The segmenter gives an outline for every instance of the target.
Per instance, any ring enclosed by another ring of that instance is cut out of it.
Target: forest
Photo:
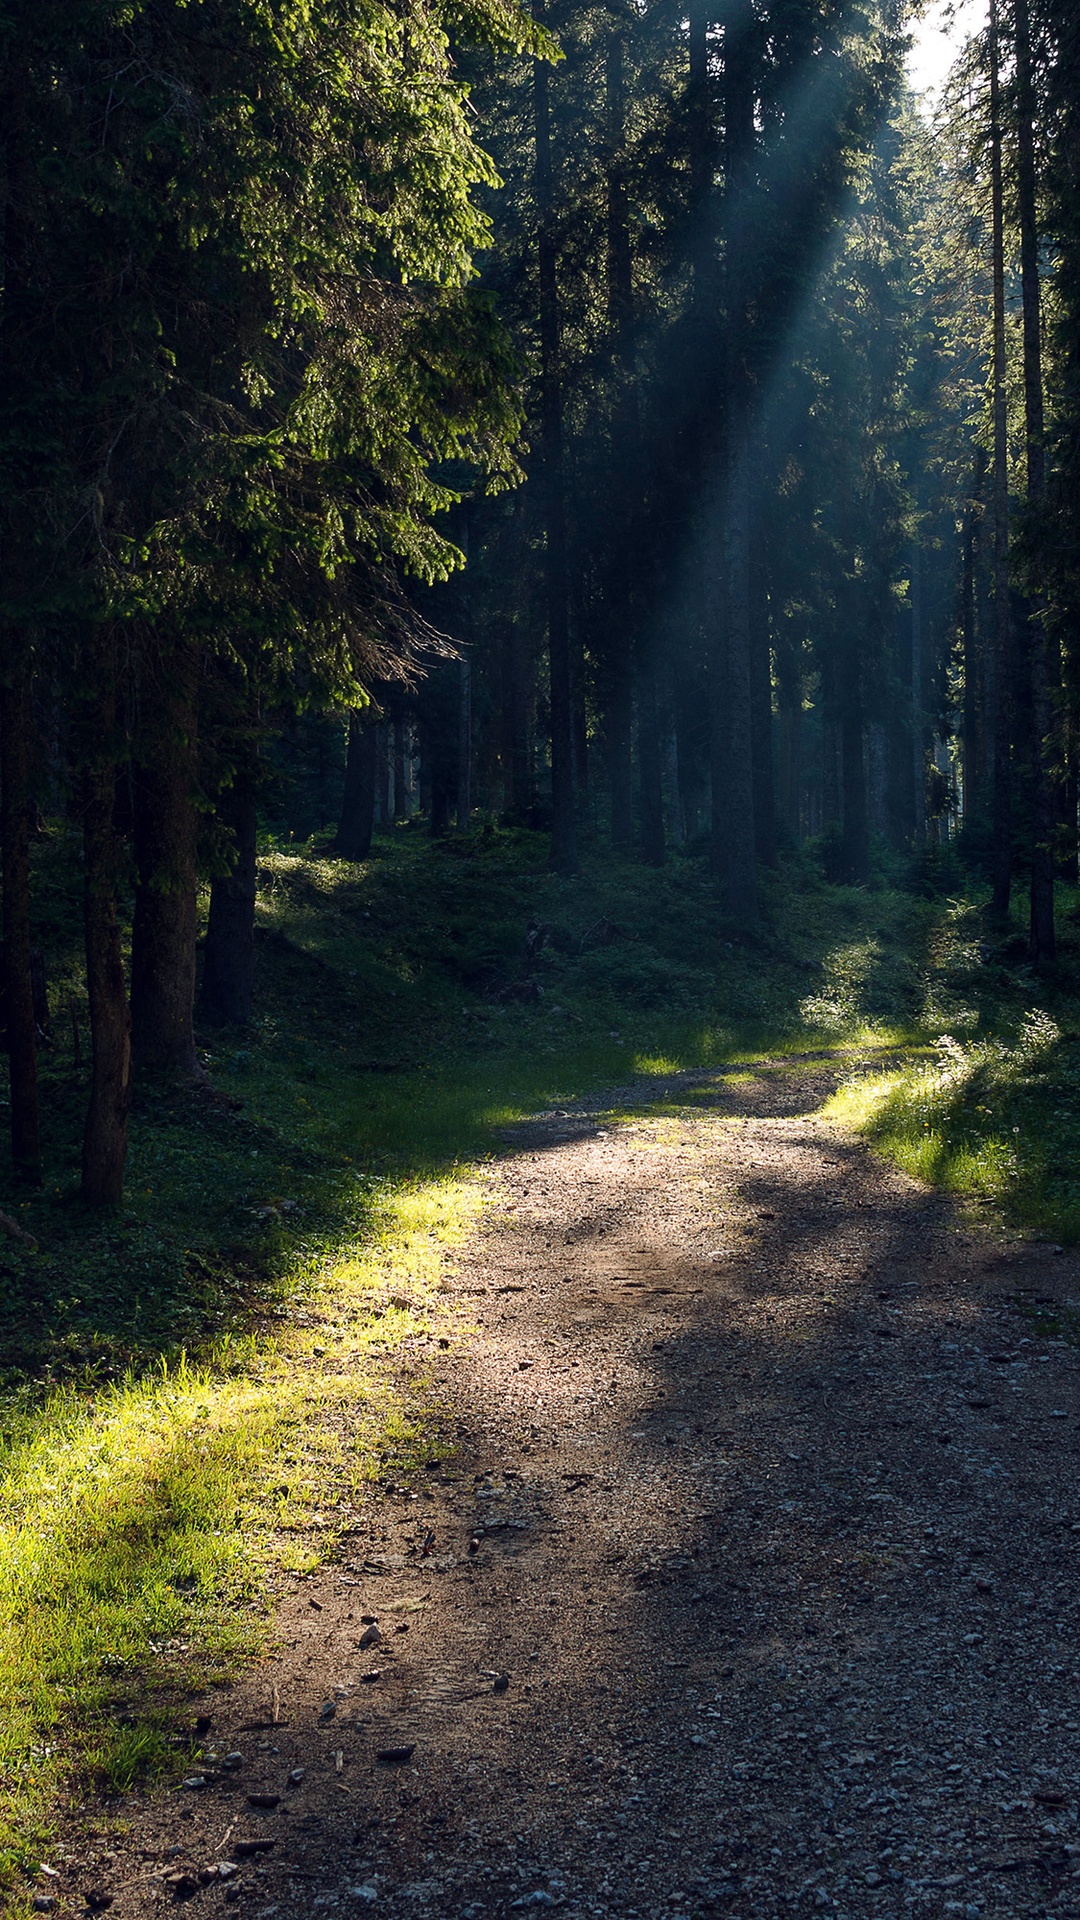
[[[0,0],[0,1004],[8,1068],[0,1195],[0,1887],[15,1911],[148,1910],[117,1876],[129,1828],[165,1861],[153,1798],[224,1778],[192,1699],[238,1686],[281,1640],[281,1598],[345,1565],[377,1504],[432,1493],[513,1397],[462,1413],[474,1307],[440,1297],[498,1226],[534,1134],[591,1113],[598,1142],[670,1123],[705,1168],[703,1092],[766,1074],[746,1125],[780,1124],[775,1087],[996,1245],[1057,1249],[1056,1282],[1017,1311],[1066,1358],[1080,1338],[1069,1288],[1080,1203],[1080,19],[1070,0],[993,0],[958,10],[947,79],[920,95],[909,74],[923,15],[900,0],[317,0]],[[737,1848],[679,1911],[761,1917]],[[397,1869],[378,1857],[351,1892],[387,1903],[419,1845],[402,1792]],[[640,1911],[609,1884],[534,1902],[619,1917]],[[441,1912],[502,1915],[511,1885],[460,1906],[447,1880]],[[182,1862],[153,1893],[192,1899],[212,1883]],[[754,1221],[797,1218],[779,1174]],[[222,1854],[226,1900],[267,1892]],[[1013,1885],[1003,1903],[931,1911],[1041,1914]],[[830,1814],[826,1858],[857,1847]]]

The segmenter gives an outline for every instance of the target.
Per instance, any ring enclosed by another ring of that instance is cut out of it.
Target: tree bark
[[[134,837],[137,878],[132,933],[131,982],[132,1047],[136,1073],[166,1073],[197,1080],[206,1078],[196,1052],[193,1027],[195,976],[197,867],[196,769],[198,652],[193,644],[182,643],[158,664],[159,683],[147,693],[154,719],[140,741],[135,783]]]
[[[607,757],[611,811],[611,843],[614,851],[629,855],[633,846],[633,779],[632,746],[633,684],[629,656],[613,661],[613,677],[607,712]]]
[[[990,128],[992,215],[993,352],[992,357],[993,443],[992,495],[993,501],[994,723],[993,840],[993,915],[1001,922],[1007,921],[1011,894],[1012,860],[1012,776],[1011,753],[1012,642],[1009,594],[1009,534],[1003,173],[998,0],[990,0],[989,60],[990,64]]]
[[[768,594],[759,541],[752,538],[751,611],[751,680],[754,805],[754,836],[756,856],[763,865],[775,869],[778,859],[773,733],[772,690],[772,667]]]
[[[551,866],[559,874],[574,875],[578,866],[573,770],[572,701],[566,544],[562,395],[559,360],[560,331],[550,123],[549,68],[544,60],[534,62],[535,162],[534,186],[538,219],[539,319],[541,374],[542,454],[545,533],[545,567],[550,685],[552,802]]]
[[[1045,485],[1044,406],[1041,341],[1041,308],[1031,45],[1028,0],[1014,0],[1017,140],[1017,192],[1020,230],[1027,486],[1028,512],[1038,511]],[[1056,951],[1054,909],[1054,799],[1051,768],[1054,761],[1051,650],[1043,606],[1036,602],[1029,622],[1028,635],[1032,714],[1032,832],[1029,941],[1032,964],[1039,970],[1053,966]]]
[[[10,1125],[14,1174],[20,1185],[40,1185],[42,1165],[31,949],[30,830],[31,669],[29,651],[19,635],[10,647],[6,673],[0,683],[0,855],[3,865],[3,983],[10,1084]]]
[[[230,872],[212,879],[199,1008],[202,1018],[212,1025],[246,1026],[251,1022],[254,994],[254,929],[256,894],[257,843],[257,810],[254,780],[249,770],[243,769],[219,804],[219,816],[230,829],[236,858]]]
[[[914,847],[918,849],[923,845],[926,835],[926,737],[923,622],[922,557],[920,543],[916,537],[911,554],[911,703],[912,725],[912,835]]]
[[[463,652],[459,665],[458,754],[458,774],[456,808],[456,824],[459,832],[468,831],[472,809],[473,751],[472,679],[471,661],[467,652]]]
[[[970,825],[980,811],[984,776],[982,726],[983,700],[977,597],[978,526],[981,514],[985,469],[985,449],[976,449],[970,498],[965,508],[962,537],[961,624],[964,684],[962,749],[963,755],[963,816],[965,825]]]
[[[612,30],[606,47],[607,217],[607,317],[615,398],[610,451],[614,530],[608,580],[612,677],[608,742],[611,783],[611,839],[616,851],[630,852],[633,842],[633,706],[636,691],[639,794],[639,852],[644,863],[660,867],[665,856],[661,753],[654,645],[646,628],[642,589],[644,549],[648,537],[641,496],[641,427],[635,375],[633,257],[626,176],[625,28],[620,21]]]
[[[406,768],[406,722],[399,714],[393,721],[393,816],[395,821],[407,818],[409,811]]]
[[[754,805],[752,669],[751,664],[750,495],[751,384],[749,361],[749,262],[745,241],[754,139],[755,91],[751,12],[745,8],[736,19],[729,15],[724,34],[726,203],[729,213],[725,265],[726,315],[724,367],[726,451],[723,491],[725,617],[723,621],[724,661],[720,679],[724,693],[714,765],[723,782],[724,801],[714,813],[714,833],[720,836],[713,862],[720,875],[726,910],[739,921],[752,922],[758,914]]]
[[[376,728],[372,711],[369,707],[362,713],[354,709],[349,712],[345,780],[341,810],[334,851],[349,862],[361,862],[370,855],[374,823],[376,776]]]
[[[3,915],[2,984],[9,1062],[11,1144],[15,1179],[21,1184],[40,1185],[42,1166],[31,950],[30,830],[30,778],[32,655],[27,630],[5,623],[0,633],[0,845]],[[5,202],[0,230],[3,297],[0,303],[0,379],[9,393],[15,393],[24,357],[31,345],[31,322],[26,303],[30,233],[25,210],[27,183],[25,103],[28,96],[25,73],[9,66],[4,74],[0,113],[0,160]],[[18,488],[9,488],[4,510],[0,565],[6,598],[18,600],[34,535]]]
[[[749,565],[749,484],[746,468],[749,452],[745,423],[732,424],[733,451],[726,494],[724,576],[726,591],[726,618],[723,622],[722,696],[714,764],[720,783],[720,807],[714,811],[713,831],[718,840],[715,864],[720,876],[725,910],[739,921],[753,922],[758,912],[754,808],[753,715],[750,649]]]
[[[869,877],[869,844],[864,730],[860,679],[857,668],[852,672],[850,662],[841,705],[840,726],[843,856],[844,878],[849,884],[863,885]]]
[[[390,791],[391,767],[390,730],[381,720],[376,729],[376,786],[374,816],[376,826],[386,827],[390,820]]]
[[[514,817],[522,822],[531,816],[536,800],[530,722],[534,693],[532,657],[523,620],[513,620],[508,626],[505,644],[506,669],[509,682],[508,723],[509,732],[507,766],[509,777],[508,806]]]
[[[122,1202],[131,1094],[131,1015],[127,1000],[116,889],[119,863],[115,829],[116,763],[111,744],[116,722],[115,653],[111,635],[106,637],[105,653],[96,666],[101,675],[101,695],[92,716],[91,758],[83,776],[84,926],[92,1058],[90,1094],[82,1147],[82,1198],[89,1205],[118,1205]]]
[[[643,863],[660,868],[665,863],[665,846],[659,706],[657,692],[655,663],[652,657],[639,658],[637,678],[638,688],[638,752],[641,792],[640,853]]]

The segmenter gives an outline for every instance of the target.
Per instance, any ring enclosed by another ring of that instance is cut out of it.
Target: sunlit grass
[[[391,1462],[404,1473],[444,1448],[433,1409],[404,1403],[379,1358],[453,1324],[440,1288],[446,1260],[472,1228],[486,1191],[474,1178],[447,1177],[385,1185],[375,1199],[369,1236],[325,1268],[305,1296],[304,1322],[257,1341],[226,1342],[199,1368],[184,1360],[88,1397],[69,1386],[40,1404],[7,1414],[0,1478],[0,1882],[13,1895],[40,1855],[57,1786],[68,1777],[120,1791],[190,1758],[169,1733],[181,1696],[224,1677],[260,1646],[270,1629],[275,1578],[284,1567],[313,1565],[354,1524],[371,1480]]]
[[[1075,1046],[1042,1009],[1031,1009],[1010,1037],[963,1042],[945,1035],[932,1058],[920,1057],[892,1072],[852,1077],[828,1103],[825,1113],[866,1136],[911,1176],[949,1192],[992,1204],[1009,1219],[1071,1241],[1080,1238],[1080,1082]]]

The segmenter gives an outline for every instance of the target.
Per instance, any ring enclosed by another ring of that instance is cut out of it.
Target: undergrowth
[[[987,1204],[1014,1225],[1033,1228],[1062,1241],[1080,1241],[1080,1039],[1067,1037],[1043,1009],[1032,1008],[1010,1035],[965,1042],[950,1034],[941,1035],[932,1056],[878,1076],[859,1075],[845,1083],[826,1110],[863,1133],[909,1173],[944,1190]]]
[[[907,890],[826,887],[807,859],[768,879],[762,927],[750,937],[725,923],[701,863],[678,857],[661,873],[603,855],[572,882],[550,875],[541,836],[490,828],[439,843],[406,828],[383,835],[362,867],[343,864],[315,845],[264,841],[259,870],[257,1019],[251,1031],[201,1034],[213,1093],[141,1088],[133,1121],[127,1204],[118,1214],[88,1214],[76,1196],[86,1070],[75,848],[66,827],[47,831],[37,849],[55,1033],[43,1061],[48,1186],[37,1196],[0,1191],[0,1203],[38,1243],[0,1242],[0,1482],[0,1886],[13,1895],[39,1855],[61,1781],[119,1791],[191,1759],[192,1736],[181,1731],[184,1696],[232,1672],[269,1634],[276,1581],[331,1555],[362,1524],[372,1479],[411,1471],[448,1445],[439,1406],[424,1383],[424,1352],[455,1335],[442,1275],[491,1190],[502,1127],[583,1093],[677,1071],[821,1048],[891,1049],[904,1063],[844,1089],[836,1108],[920,1176],[986,1194],[1017,1216],[1071,1236],[1080,1228],[1080,1201],[1069,1172],[1080,1127],[1075,1010],[1063,992],[1040,997],[1006,943],[984,944],[977,905]]]

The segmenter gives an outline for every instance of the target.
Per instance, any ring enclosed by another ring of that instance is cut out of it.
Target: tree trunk
[[[713,862],[720,874],[726,911],[743,922],[753,922],[758,914],[754,805],[750,544],[750,454],[752,387],[749,364],[749,261],[745,238],[754,136],[755,87],[751,40],[752,18],[748,10],[735,21],[729,18],[724,35],[726,202],[729,212],[726,258],[725,397],[726,451],[723,494],[725,611],[723,681],[725,696],[715,765],[724,783],[725,799],[713,824],[721,839]]]
[[[340,818],[335,843],[335,851],[349,862],[360,862],[368,858],[371,848],[374,823],[377,739],[373,713],[370,707],[362,713],[354,709],[349,712],[345,779]]]
[[[1002,165],[1002,117],[997,0],[990,0],[990,32],[989,36],[991,140],[993,331],[993,463],[992,482],[993,514],[994,716],[993,849],[993,915],[1001,922],[1007,921],[1011,892],[1012,854],[1012,777],[1011,754],[1012,643],[1009,595],[1009,538],[1003,170]]]
[[[535,192],[538,221],[539,308],[545,561],[550,686],[552,805],[551,866],[562,875],[576,874],[578,866],[573,767],[572,704],[565,513],[562,400],[559,354],[560,341],[550,124],[549,71],[546,61],[534,61],[535,157]]]
[[[616,658],[607,715],[607,757],[611,807],[611,841],[613,850],[628,855],[633,848],[633,773],[632,748],[633,685],[629,657]]]
[[[784,827],[797,845],[802,836],[801,808],[800,804],[801,794],[800,737],[802,714],[800,704],[781,705],[779,717],[779,764],[780,811]]]
[[[146,705],[153,707],[153,724],[140,741],[140,764],[136,770],[134,835],[137,876],[132,934],[131,981],[132,1048],[136,1072],[169,1073],[196,1080],[206,1078],[196,1052],[193,1028],[195,976],[197,869],[196,763],[198,654],[194,645],[182,644],[159,664],[160,683],[150,691]]]
[[[42,1170],[31,950],[30,844],[31,816],[30,778],[32,657],[26,631],[6,622],[0,633],[0,848],[3,916],[2,987],[9,1059],[11,1141],[15,1179],[23,1185],[40,1185]],[[9,63],[3,74],[0,107],[0,167],[5,201],[0,229],[3,255],[0,265],[0,380],[9,394],[16,391],[31,324],[24,299],[29,283],[30,228],[26,214],[29,166],[25,103],[30,96],[26,74]],[[0,568],[5,598],[16,602],[25,586],[24,565],[32,549],[33,531],[27,521],[27,507],[18,487],[9,486],[4,506],[4,541]]]
[[[726,589],[726,619],[721,620],[723,648],[719,678],[722,692],[714,754],[714,866],[720,877],[725,910],[739,921],[753,922],[758,913],[754,808],[753,721],[750,650],[748,449],[745,427],[741,421],[732,427],[734,446],[725,503],[724,585]]]
[[[639,658],[637,678],[638,686],[638,750],[640,781],[640,852],[643,862],[657,868],[664,864],[665,852],[660,726],[655,663],[651,657]]]
[[[257,809],[254,781],[249,770],[244,769],[219,804],[219,815],[232,833],[236,861],[228,874],[215,876],[212,880],[201,992],[199,1005],[202,1018],[212,1025],[247,1026],[252,1018],[254,985],[254,927],[256,892]]]
[[[29,653],[20,636],[15,638],[0,689],[0,855],[3,865],[3,991],[9,1060],[11,1144],[15,1179],[22,1185],[40,1185],[42,1165],[31,949],[30,828],[31,667]]]
[[[912,725],[912,838],[916,850],[923,845],[926,835],[926,737],[923,624],[922,555],[917,537],[912,548],[911,565],[911,703]]]
[[[869,877],[869,847],[864,734],[860,683],[857,670],[848,674],[840,715],[843,857],[844,878],[849,884],[863,885]]]
[[[1045,480],[1043,383],[1041,345],[1041,301],[1034,137],[1034,109],[1028,0],[1014,0],[1016,70],[1017,192],[1020,225],[1027,486],[1028,513],[1039,510]],[[1032,713],[1032,833],[1029,940],[1032,963],[1038,970],[1052,967],[1055,957],[1054,890],[1054,799],[1051,768],[1054,760],[1051,653],[1044,608],[1038,602],[1032,611],[1028,632]]]
[[[510,681],[509,722],[509,807],[515,818],[522,821],[530,818],[536,799],[530,735],[530,717],[533,695],[533,673],[524,623],[515,619],[509,626],[506,643],[508,672]]]
[[[756,856],[763,865],[775,869],[778,859],[773,740],[772,677],[768,592],[760,552],[754,552],[751,579],[751,663],[752,740],[754,802],[754,837]]]
[[[985,449],[977,448],[975,457],[971,494],[965,510],[962,538],[961,625],[964,682],[962,747],[963,757],[963,819],[969,826],[980,811],[984,773],[982,749],[982,668],[976,594],[979,518],[981,514],[985,467]]]
[[[406,766],[406,722],[399,715],[393,721],[393,816],[395,821],[406,818],[409,812]]]
[[[389,727],[381,721],[376,728],[376,787],[374,813],[374,823],[382,828],[389,824],[391,803],[390,794],[391,764]]]
[[[467,652],[463,652],[459,665],[458,748],[458,771],[456,809],[456,822],[458,831],[468,831],[472,809],[473,755],[472,681],[471,661]]]
[[[89,1205],[118,1205],[122,1202],[131,1094],[131,1017],[126,993],[116,887],[119,860],[115,834],[116,766],[111,744],[116,724],[115,656],[110,636],[106,636],[106,652],[96,668],[102,675],[102,694],[92,718],[91,760],[83,775],[84,929],[92,1056],[90,1094],[82,1147],[82,1198]]]

